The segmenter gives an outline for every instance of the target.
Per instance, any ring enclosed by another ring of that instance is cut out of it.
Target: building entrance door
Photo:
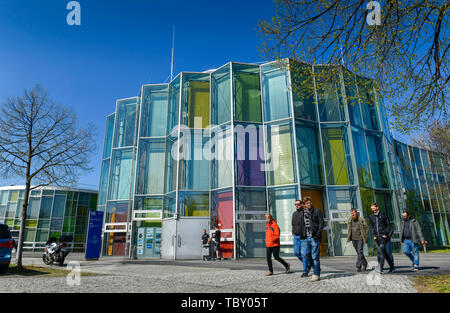
[[[167,219],[162,221],[162,235],[161,258],[168,259],[202,259],[202,249],[201,238],[203,229],[209,230],[209,217],[181,217],[177,219]]]

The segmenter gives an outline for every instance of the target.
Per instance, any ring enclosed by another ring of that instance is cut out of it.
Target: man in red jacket
[[[273,275],[273,270],[271,257],[273,253],[275,259],[281,263],[286,269],[285,273],[290,273],[290,264],[286,263],[279,255],[280,247],[280,230],[278,225],[273,218],[271,214],[266,214],[265,217],[267,223],[266,228],[266,232],[265,239],[266,247],[267,264],[268,262],[269,272],[265,275],[268,276]]]

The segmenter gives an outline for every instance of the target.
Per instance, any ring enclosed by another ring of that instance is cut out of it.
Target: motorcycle
[[[48,240],[45,247],[43,256],[43,260],[44,264],[49,265],[56,263],[61,266],[63,265],[66,257],[70,252],[66,241],[71,241],[71,238],[61,236],[59,239],[53,237]]]

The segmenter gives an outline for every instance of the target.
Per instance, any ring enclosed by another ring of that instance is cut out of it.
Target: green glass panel
[[[181,75],[178,75],[169,85],[169,101],[168,122],[168,126],[167,130],[169,134],[173,132],[175,127],[179,124],[179,114],[180,92],[180,85]]]
[[[197,193],[179,192],[179,210],[181,216],[209,216],[209,193]]]
[[[292,214],[296,211],[295,204],[295,200],[298,199],[298,192],[297,187],[291,187],[287,188],[273,188],[269,189],[268,195],[269,203],[269,211],[277,222],[280,228],[281,233],[280,240],[282,242],[293,242],[292,231]]]
[[[178,169],[178,163],[176,159],[178,156],[178,142],[173,140],[169,137],[167,141],[166,161],[167,159],[166,177],[165,182],[166,180],[165,192],[170,192],[176,190],[176,185]],[[174,153],[172,156],[172,151]]]
[[[99,205],[104,205],[106,202],[107,194],[108,178],[110,166],[110,159],[108,159],[102,161],[102,165],[100,182],[99,193]]]
[[[48,228],[46,229],[50,228],[50,222],[49,218],[48,220],[39,219],[38,224],[38,228]]]
[[[231,117],[231,98],[230,75],[230,65],[228,64],[218,70],[212,73],[211,78],[211,83],[212,101],[211,105],[212,115],[212,124],[218,125],[230,121]]]
[[[47,230],[42,230],[38,229],[36,233],[36,242],[47,242],[49,238],[49,231]]]
[[[63,228],[63,232],[74,232],[75,220],[76,219],[72,217],[70,218],[65,218],[64,221]]]
[[[281,63],[275,62],[267,65],[261,66],[262,86],[264,109],[265,121],[271,121],[291,117],[291,107],[289,82],[287,72],[286,70],[287,66],[286,62]],[[284,69],[280,69],[281,66]]]
[[[98,196],[97,194],[90,194],[89,205],[89,209],[91,210],[95,210],[96,206],[97,206],[97,202]]]
[[[24,242],[35,242],[36,232],[36,230],[34,229],[27,229],[26,227],[24,234]]]
[[[136,116],[137,102],[138,98],[132,98],[130,99],[122,100],[118,101],[117,106],[116,118],[115,123],[114,147],[126,147],[133,146],[135,143]]]
[[[6,205],[8,201],[9,191],[0,191],[0,205]]]
[[[103,159],[108,158],[111,156],[111,152],[113,135],[115,118],[115,114],[114,114],[107,117],[106,126],[105,140],[103,150]]]
[[[132,184],[132,154],[133,154],[131,149],[124,150],[117,150],[113,151],[112,161],[110,173],[110,183],[108,200],[128,200],[130,197],[131,188]]]
[[[209,189],[209,175],[210,165],[208,159],[203,156],[203,149],[209,140],[208,138],[203,136],[201,132],[196,131],[184,142],[188,143],[182,146],[180,150],[184,155],[185,157],[180,160],[179,181],[179,189],[190,190],[205,190]]]
[[[233,71],[234,97],[235,116],[235,120],[242,121],[262,122],[261,110],[261,100],[260,79],[259,66],[255,66],[239,64],[232,63]]]
[[[27,219],[37,219],[39,215],[40,207],[40,198],[31,197],[28,205],[27,212]]]
[[[312,121],[316,121],[317,119],[316,115],[315,100],[315,94],[312,67],[309,65],[293,61],[290,61],[290,68],[292,85],[293,99],[294,110],[295,118],[299,118]]]
[[[362,203],[362,207],[365,219],[366,218],[368,218],[372,212],[370,208],[372,202],[374,202],[374,194],[372,189],[360,187],[360,194]]]
[[[345,121],[345,111],[342,97],[341,84],[338,67],[315,67],[314,70],[316,79],[316,83],[318,103],[319,114],[321,122],[336,121]]]
[[[291,132],[292,134],[291,125],[287,124],[288,125],[275,125],[267,127],[267,151],[271,156],[270,162],[266,164],[266,168],[269,185],[277,185],[290,184],[295,182],[294,175],[294,165]]]
[[[168,99],[168,86],[166,85],[143,86],[142,107],[142,115],[140,119],[141,123],[141,137],[146,137],[165,136],[166,134],[167,119]]]
[[[138,177],[136,189],[136,194],[160,194],[164,193],[164,178],[165,156],[165,141],[157,141],[141,140],[140,142],[138,158]]]
[[[300,182],[303,184],[311,184],[322,185],[323,183],[322,165],[318,135],[318,130],[316,125],[302,124],[296,123],[296,139],[298,162],[300,177]]]

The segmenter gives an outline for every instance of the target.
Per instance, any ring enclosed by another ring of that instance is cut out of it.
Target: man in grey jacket
[[[413,263],[413,268],[416,272],[419,268],[419,251],[418,246],[420,242],[422,245],[426,245],[419,223],[414,218],[410,218],[408,210],[404,210],[402,214],[403,220],[401,221],[400,230],[401,241],[404,245],[404,252],[406,256],[408,256]]]
[[[367,261],[364,256],[363,247],[368,242],[368,238],[369,228],[364,218],[360,217],[356,209],[352,207],[351,211],[351,216],[348,220],[348,235],[347,242],[352,241],[354,247],[357,253],[357,262],[356,264],[357,272],[361,272],[361,266],[365,272],[367,265]]]

